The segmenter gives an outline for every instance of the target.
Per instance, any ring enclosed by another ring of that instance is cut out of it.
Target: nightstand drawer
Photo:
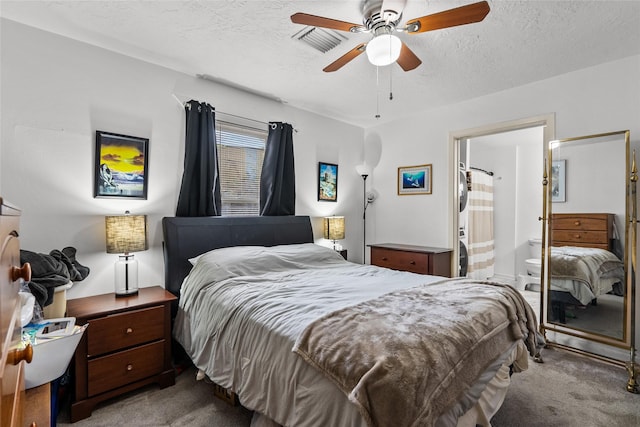
[[[428,274],[429,255],[424,253],[411,252],[392,250],[380,248],[376,248],[371,250],[371,263],[375,265],[392,269],[424,274]]]
[[[165,325],[164,316],[164,305],[155,307],[116,314],[93,320],[89,320],[87,351],[87,357],[94,356],[163,338]]]
[[[165,341],[160,341],[131,349],[88,361],[88,395],[93,396],[110,390],[151,376],[162,372],[164,360],[164,349]]]

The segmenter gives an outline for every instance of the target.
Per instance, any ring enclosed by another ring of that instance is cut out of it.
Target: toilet
[[[540,277],[541,271],[541,252],[542,242],[540,238],[534,238],[528,240],[529,250],[529,255],[531,258],[525,260],[527,275],[531,276]]]
[[[523,277],[525,284],[525,288],[532,290],[536,290],[539,289],[541,270],[541,256],[542,240],[539,238],[533,238],[528,240],[530,258],[526,259],[525,261],[527,276]]]

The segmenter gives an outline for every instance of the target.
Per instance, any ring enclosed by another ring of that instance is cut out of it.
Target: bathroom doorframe
[[[460,204],[459,185],[460,139],[475,138],[536,127],[543,127],[542,154],[546,156],[546,148],[549,142],[555,139],[555,113],[549,113],[542,115],[521,119],[450,132],[449,137],[449,163],[450,167],[449,184],[450,191],[449,196],[449,217],[452,218],[450,232],[450,245],[453,249],[453,255],[451,261],[451,269],[454,278],[459,276],[459,208]],[[539,217],[542,217],[542,210]]]

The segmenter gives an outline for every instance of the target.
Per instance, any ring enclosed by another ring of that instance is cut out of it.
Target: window
[[[260,178],[264,156],[265,145],[267,137],[267,130],[257,129],[221,121],[216,121],[216,136],[220,174],[220,179],[222,210],[221,214],[225,216],[259,215],[260,205]]]

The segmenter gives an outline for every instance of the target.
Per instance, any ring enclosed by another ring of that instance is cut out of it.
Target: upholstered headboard
[[[163,244],[165,269],[165,286],[170,292],[179,297],[182,282],[192,267],[188,259],[213,249],[235,246],[271,246],[283,244],[313,243],[313,234],[310,218],[306,216],[262,216],[260,217],[164,217],[162,223],[164,240]]]

